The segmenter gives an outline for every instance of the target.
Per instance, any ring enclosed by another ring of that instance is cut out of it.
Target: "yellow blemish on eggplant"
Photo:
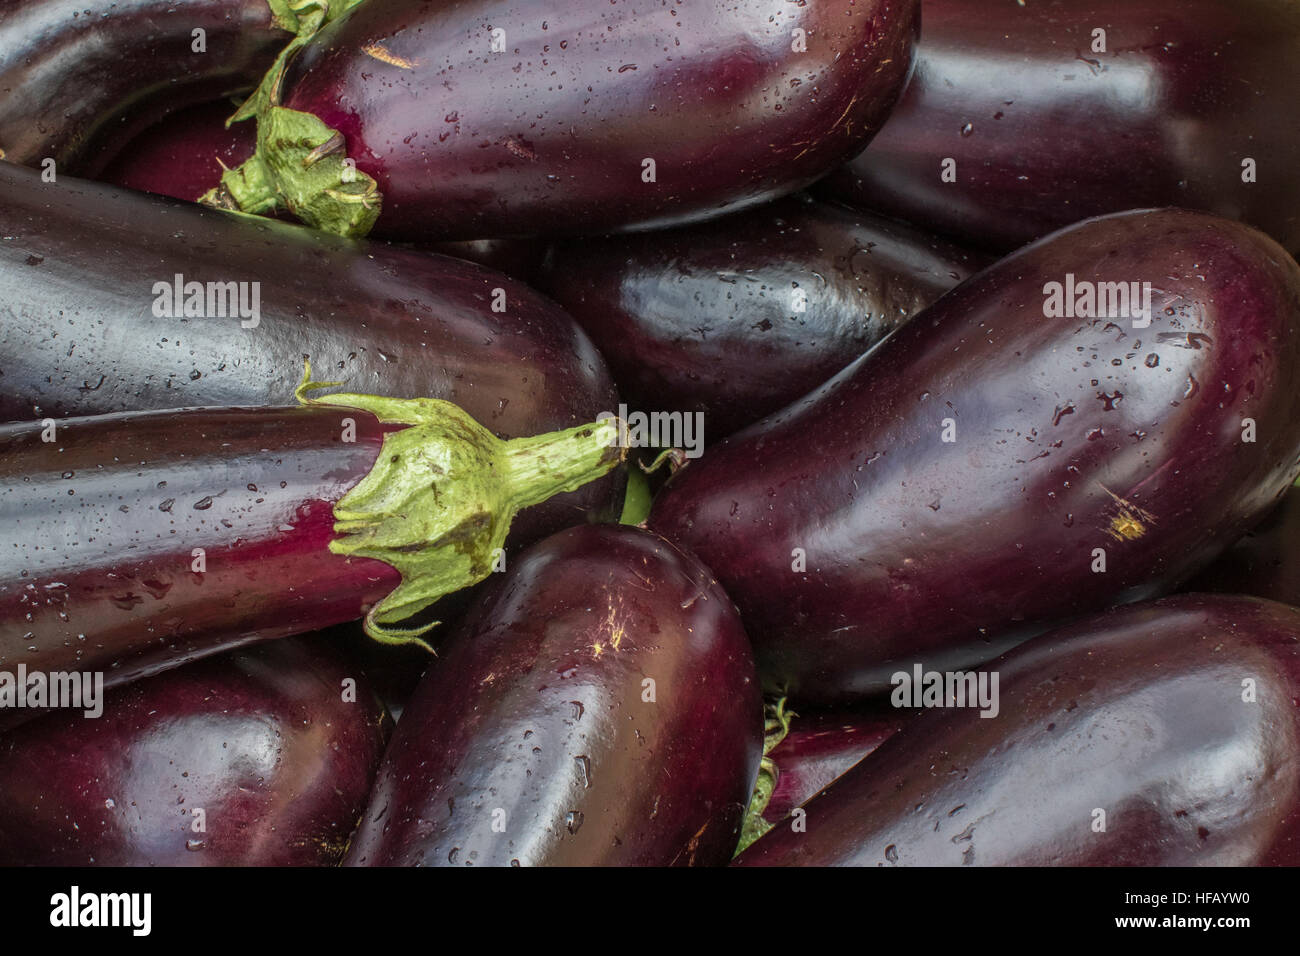
[[[1102,485],[1103,490],[1115,501],[1117,508],[1116,514],[1111,518],[1109,525],[1104,531],[1116,541],[1131,541],[1139,539],[1146,533],[1148,525],[1155,523],[1155,515],[1129,501],[1115,494]]]
[[[408,59],[393,53],[383,46],[377,43],[372,43],[362,48],[364,53],[382,62],[407,70],[411,70],[418,65],[417,61]]]

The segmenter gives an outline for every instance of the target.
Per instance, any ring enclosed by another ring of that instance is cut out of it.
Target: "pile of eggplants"
[[[992,5],[971,0],[738,0],[734,3],[352,0],[0,2],[0,866],[1300,866],[1300,313],[1300,130],[1292,120],[1300,9],[1285,0],[1074,0]]]

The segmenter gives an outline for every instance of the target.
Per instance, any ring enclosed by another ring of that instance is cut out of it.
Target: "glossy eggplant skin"
[[[317,34],[292,63],[284,83],[283,106],[314,114],[344,136],[357,168],[375,179],[384,198],[374,236],[427,240],[590,234],[629,228],[657,228],[721,214],[795,191],[850,158],[876,131],[906,84],[918,25],[919,0],[813,0],[797,5],[775,0],[741,0],[728,4],[665,4],[655,0],[578,0],[559,6],[547,0],[478,0],[433,4],[416,0],[361,5]],[[506,52],[490,53],[493,29],[504,30]],[[655,182],[642,181],[645,158],[655,160]],[[806,51],[796,51],[796,30],[806,31]]]
[[[1,0],[0,5],[0,152],[9,162],[38,167],[47,158],[54,158],[59,174],[94,175],[122,142],[172,109],[253,88],[291,35],[274,25],[267,0]],[[194,30],[203,29],[205,50],[195,51]]]
[[[1187,590],[1253,595],[1300,607],[1300,496],[1292,489],[1267,517],[1188,583]]]
[[[631,408],[702,413],[707,437],[716,440],[781,408],[825,381],[985,263],[984,259],[896,223],[831,204],[795,197],[720,220],[663,232],[558,243],[549,252],[536,283],[576,317],[610,363],[623,396]]]
[[[1219,866],[1300,864],[1300,723],[1300,610],[1249,597],[1184,595],[1102,613],[1024,645],[988,667],[999,674],[999,715],[986,720],[976,709],[933,709],[921,715],[805,806],[806,833],[779,824],[737,859],[738,865]]]
[[[1138,211],[1089,220],[1030,245],[965,282],[811,395],[723,442],[677,473],[657,498],[648,525],[703,559],[741,609],[766,685],[787,690],[794,703],[845,701],[885,691],[901,663],[945,671],[976,664],[1067,617],[1165,593],[1203,566],[1265,514],[1300,472],[1300,395],[1291,384],[1300,372],[1300,267],[1268,236],[1241,224],[1185,210]],[[1129,319],[1045,317],[1047,283],[1152,282],[1150,327]],[[1247,444],[1245,419],[1253,419],[1256,441]]]
[[[256,144],[256,129],[253,124],[241,122],[226,128],[225,122],[237,107],[229,100],[217,100],[176,111],[131,139],[95,179],[116,186],[195,202],[221,174],[223,166],[234,169],[252,154]]]
[[[1008,250],[1086,217],[1141,207],[1180,206],[1242,220],[1267,232],[1294,255],[1300,252],[1300,131],[1293,119],[1296,60],[1300,57],[1300,8],[1287,0],[1048,0],[1024,4],[978,0],[923,0],[924,28],[913,78],[897,108],[866,150],[823,183],[826,195],[908,220],[917,226],[991,249]],[[956,161],[955,181],[942,181],[941,162]],[[1255,182],[1243,182],[1243,159],[1255,160]],[[1095,29],[1105,30],[1105,52],[1094,52]]]
[[[337,864],[363,809],[392,723],[359,672],[321,641],[290,639],[209,659],[109,693],[101,717],[87,720],[80,712],[52,714],[0,736],[0,865],[129,866],[304,866]],[[195,831],[198,809],[203,810],[203,831]]]
[[[0,426],[0,521],[9,540],[0,552],[0,670],[104,671],[105,686],[114,687],[225,649],[355,621],[401,581],[397,571],[382,561],[336,555],[327,548],[334,535],[333,505],[372,469],[386,430],[373,416],[355,410],[328,407],[199,409],[89,417],[59,422],[53,443],[43,441],[41,424]],[[343,443],[340,420],[353,419],[356,441]],[[203,571],[194,571],[194,549],[203,549]]]
[[[734,607],[702,564],[660,538],[630,526],[598,525],[569,529],[536,545],[519,558],[463,620],[409,703],[382,763],[367,812],[345,856],[345,865],[709,865],[725,863],[734,849],[762,751],[762,705],[749,647]]]
[[[56,184],[43,184],[36,172],[0,163],[0,236],[0,251],[0,422],[189,406],[288,405],[308,356],[319,374],[345,381],[350,391],[404,398],[425,397],[451,400],[500,437],[533,435],[594,421],[601,411],[617,412],[618,399],[602,358],[572,319],[549,300],[498,273],[444,256],[330,237],[293,225],[234,215],[60,176]],[[178,273],[188,281],[258,283],[261,320],[246,329],[239,318],[160,318],[154,314],[156,282],[170,283]],[[620,493],[619,477],[607,477],[523,512],[513,529],[518,541],[535,539],[611,506]],[[504,290],[506,312],[492,312],[493,289]]]
[[[871,754],[907,722],[907,713],[886,708],[878,708],[873,711],[797,713],[788,733],[768,755],[777,768],[777,781],[762,817],[771,823],[779,823],[796,807],[804,805],[826,786]]]

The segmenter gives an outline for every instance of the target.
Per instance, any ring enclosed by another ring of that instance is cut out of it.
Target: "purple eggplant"
[[[258,159],[225,176],[211,203],[258,213],[282,203],[306,222],[328,231],[424,241],[596,233],[632,228],[655,228],[715,216],[795,191],[847,160],[869,140],[899,96],[910,72],[920,0],[738,0],[730,4],[670,4],[652,0],[578,0],[558,6],[548,0],[466,0],[456,3],[394,0],[362,4],[315,35],[290,61],[281,81],[247,106],[258,122]]]
[[[1187,590],[1253,595],[1300,607],[1300,495],[1292,489],[1268,516],[1203,571],[1187,583]]]
[[[281,7],[289,14],[286,4],[265,0],[3,0],[0,4],[0,159],[38,167],[47,159],[55,161],[56,174],[94,175],[123,142],[172,109],[253,88],[292,36],[271,6]]]
[[[719,221],[668,231],[557,244],[549,253],[537,282],[578,320],[610,363],[624,399],[636,409],[702,414],[709,440],[716,440],[775,411],[822,383],[985,263],[981,258],[897,224],[829,204],[793,198]]]
[[[410,701],[383,761],[368,809],[347,853],[344,865],[707,865],[725,863],[735,847],[742,815],[762,756],[763,714],[751,652],[734,607],[703,566],[659,537],[624,525],[573,527],[525,551],[464,618]]]
[[[235,107],[230,100],[219,100],[176,111],[131,139],[96,179],[116,186],[196,202],[223,169],[237,166],[251,155],[255,147],[255,130],[247,124],[225,125]]]
[[[805,805],[803,814],[777,825],[738,858],[739,865],[1221,866],[1300,865],[1300,610],[1279,604],[1240,596],[1183,595],[1093,616],[1023,646],[988,666],[983,676],[989,688],[997,675],[997,715],[989,720],[971,706],[930,709]]]
[[[829,784],[872,753],[904,725],[906,714],[880,707],[874,711],[798,713],[788,731],[768,755],[776,770],[775,786],[762,813],[763,819],[773,824],[780,822],[796,807],[803,805]]]
[[[419,643],[420,630],[397,626],[446,594],[484,579],[505,558],[505,534],[517,509],[606,472],[619,458],[614,424],[597,424],[503,443],[450,403],[340,394],[308,399],[306,382],[298,393],[312,407],[203,409],[117,414],[0,428],[0,634],[0,672],[22,685],[26,673],[102,672],[112,687],[217,651],[364,618],[368,634],[391,643]]]
[[[7,318],[0,325],[0,422],[194,405],[271,405],[288,403],[306,355],[318,369],[360,391],[397,397],[430,397],[454,402],[501,437],[514,438],[580,425],[617,408],[618,398],[601,357],[569,316],[524,285],[488,270],[440,256],[324,236],[301,227],[232,215],[65,178],[47,185],[31,170],[0,163],[0,263],[0,298]],[[524,516],[516,532],[530,541],[616,503],[620,489],[616,476],[560,498]],[[202,316],[181,313],[194,300]],[[190,283],[207,293],[192,301]]]
[[[1159,595],[1201,568],[1264,515],[1300,472],[1300,268],[1274,241],[1247,226],[1194,211],[1133,211],[1083,222],[1030,245],[960,285],[821,388],[706,452],[675,475],[657,498],[648,525],[703,559],[741,609],[766,685],[787,690],[794,703],[842,701],[885,691],[901,660],[945,671],[984,661],[1069,616]]]
[[[0,865],[79,866],[301,866],[337,864],[362,813],[391,724],[365,680],[322,642],[291,639],[206,660],[108,693],[96,719],[77,713],[56,713],[0,735]]]
[[[132,139],[96,179],[113,185],[196,202],[221,173],[223,167],[232,168],[247,160],[256,147],[256,128],[248,123],[225,124],[234,107],[227,99],[179,110]],[[420,248],[472,261],[523,280],[537,268],[543,251],[539,244],[525,241],[500,239],[426,244]]]
[[[1242,220],[1267,232],[1293,254],[1300,252],[1300,125],[1294,121],[1296,63],[1300,56],[1300,7],[1290,0],[1045,0],[1026,3],[980,0],[923,0],[924,26],[914,77],[898,107],[867,149],[823,184],[824,194],[910,221],[923,228],[986,247],[1008,250],[1083,218],[1140,207],[1180,206]]]

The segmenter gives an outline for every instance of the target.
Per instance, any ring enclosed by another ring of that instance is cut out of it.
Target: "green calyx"
[[[279,91],[284,72],[293,56],[325,25],[341,17],[362,0],[272,0],[267,0],[275,24],[294,36],[280,53],[255,91],[227,122],[227,126],[259,115],[267,105],[278,102]]]
[[[769,831],[774,826],[762,817],[774,792],[779,776],[778,768],[769,755],[788,734],[791,721],[796,714],[785,710],[786,698],[782,697],[774,704],[768,704],[766,708],[764,751],[757,780],[743,821],[739,841],[734,855],[739,855],[751,844]]]
[[[284,207],[311,227],[337,235],[360,237],[370,232],[381,210],[382,199],[374,179],[356,169],[346,156],[344,136],[328,127],[315,115],[272,105],[258,116],[257,148],[253,156],[235,169],[224,169],[220,185],[200,198],[207,206],[262,215]]]
[[[254,93],[241,106],[226,125],[252,118],[257,122],[257,147],[252,157],[235,169],[224,168],[220,184],[198,199],[208,206],[262,216],[283,208],[313,228],[342,236],[363,237],[371,230],[383,207],[377,181],[357,168],[346,154],[346,138],[314,115],[280,106],[281,84],[290,60],[319,30],[358,4],[362,0],[268,0],[276,24],[295,34],[277,58]]]
[[[341,392],[315,399],[309,393],[342,383],[311,381],[309,363],[294,396],[303,405],[332,406],[369,412],[382,422],[409,426],[386,434],[378,457],[370,472],[334,505],[336,538],[328,546],[334,554],[378,559],[398,570],[402,582],[368,612],[363,625],[372,639],[391,644],[416,644],[432,651],[420,637],[439,622],[410,629],[391,626],[421,611],[445,595],[483,580],[499,562],[511,521],[518,511],[602,476],[622,461],[624,452],[618,447],[616,418],[538,436],[502,441],[453,403],[428,398],[398,399]]]

